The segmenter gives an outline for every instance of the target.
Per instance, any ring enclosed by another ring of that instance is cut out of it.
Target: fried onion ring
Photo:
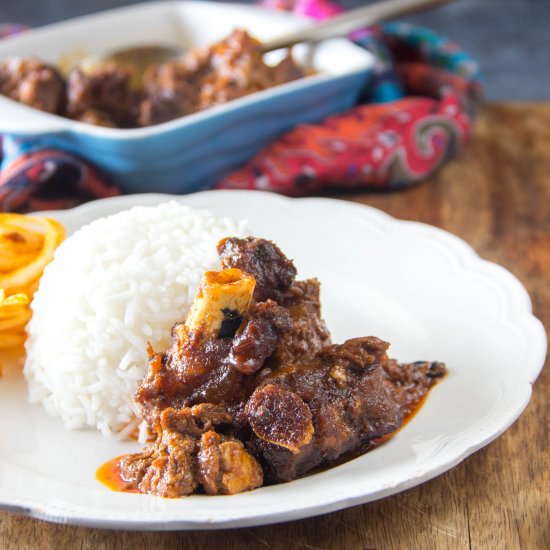
[[[0,217],[0,349],[14,348],[22,345],[26,338],[25,327],[31,316],[30,302],[38,287],[39,281],[45,267],[53,258],[54,252],[65,236],[64,227],[54,219],[17,214],[3,213]]]

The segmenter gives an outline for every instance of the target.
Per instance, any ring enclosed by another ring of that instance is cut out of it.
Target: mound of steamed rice
[[[205,271],[220,268],[215,246],[220,239],[230,235],[244,235],[244,224],[226,218],[218,220],[208,211],[192,209],[172,201],[152,207],[137,207],[93,222],[83,227],[61,244],[44,273],[32,304],[33,316],[28,325],[27,356],[24,371],[28,384],[31,402],[41,403],[50,414],[61,417],[67,428],[95,427],[106,435],[116,433],[124,436],[134,431],[139,424],[139,409],[132,398],[148,366],[147,342],[157,351],[164,351],[171,342],[171,329],[174,323],[185,318],[201,277]]]

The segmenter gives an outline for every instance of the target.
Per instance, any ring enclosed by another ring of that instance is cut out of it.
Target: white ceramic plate
[[[542,324],[532,316],[529,297],[521,284],[505,269],[480,259],[466,243],[448,233],[420,223],[398,221],[375,209],[339,201],[320,199],[295,200],[258,192],[206,192],[175,199],[182,202],[212,210],[216,214],[247,218],[254,234],[272,239],[295,261],[301,278],[316,276],[321,280],[324,314],[336,342],[350,337],[374,334],[392,342],[391,354],[401,360],[436,359],[446,362],[450,373],[433,391],[420,411],[395,437],[374,451],[331,470],[289,483],[231,496],[193,496],[172,501],[148,495],[114,493],[94,479],[96,470],[105,460],[138,448],[137,443],[110,441],[94,431],[66,431],[57,418],[48,418],[40,406],[26,404],[26,388],[21,374],[11,370],[0,381],[0,507],[47,520],[99,527],[160,530],[181,529],[208,529],[257,525],[312,516],[385,497],[424,482],[444,472],[501,434],[521,413],[531,396],[531,386],[545,361],[546,339]],[[54,213],[72,231],[93,219],[138,204],[155,204],[168,197],[160,195],[136,195],[93,202],[74,210]]]

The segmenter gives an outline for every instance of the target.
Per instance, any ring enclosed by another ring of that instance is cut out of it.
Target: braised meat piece
[[[400,366],[388,359],[386,351],[389,344],[374,337],[350,339],[343,344],[325,347],[311,363],[286,365],[263,378],[246,405],[245,412],[253,432],[249,447],[254,455],[260,458],[267,479],[274,482],[288,481],[302,475],[315,467],[329,464],[350,451],[370,449],[384,436],[392,433],[401,426],[406,415],[412,410],[436,379],[446,372],[441,363],[432,368],[415,369],[414,365]]]
[[[331,343],[330,334],[321,316],[320,285],[318,279],[309,279],[304,281],[295,281],[287,292],[282,296],[280,304],[289,311],[292,322],[291,329],[283,334],[274,353],[266,365],[275,368],[281,365],[312,360],[319,351]]]
[[[260,42],[243,30],[235,30],[228,38],[208,48],[208,58],[210,70],[206,73],[201,83],[198,99],[199,108],[203,109],[230,101],[254,92],[263,90],[294,79],[304,75],[289,57],[278,66],[272,67],[264,62]]]
[[[156,66],[149,67],[143,76],[143,97],[141,101],[138,121],[141,126],[147,126],[162,123],[191,113],[197,110],[196,94],[198,85],[192,71],[183,63],[173,61]]]
[[[70,118],[103,126],[119,128],[130,128],[136,126],[135,95],[131,88],[131,72],[124,67],[111,64],[84,72],[79,69],[72,70],[68,78],[67,94],[68,98],[67,113]]]
[[[286,334],[291,331],[293,324],[291,316],[288,311],[271,300],[253,304],[249,309],[243,327],[235,336],[232,342],[229,358],[229,364],[236,370],[245,375],[250,375],[259,371],[267,360],[281,344]]]
[[[190,49],[182,58],[149,68],[144,75],[143,88],[144,97],[140,106],[139,123],[144,126],[163,122],[233,100],[257,91],[302,77],[304,73],[294,62],[290,56],[285,57],[277,66],[271,67],[264,62],[260,42],[250,36],[246,31],[236,30],[227,38],[210,46]]]
[[[254,279],[233,268],[220,273],[208,272],[201,284],[193,309],[185,322],[175,326],[173,330],[174,343],[169,350],[161,354],[152,353],[148,371],[139,388],[135,398],[143,407],[143,416],[151,423],[160,410],[169,407],[179,407],[202,403],[238,403],[251,393],[243,378],[260,370],[266,358],[272,354],[279,342],[281,335],[291,328],[289,312],[272,300],[249,305],[254,288]]]
[[[270,299],[275,300],[289,312],[292,323],[290,329],[284,332],[271,358],[266,362],[266,366],[273,368],[292,362],[311,360],[319,350],[330,343],[330,334],[321,316],[320,293],[320,284],[315,278],[304,281],[295,281],[297,271],[294,265],[273,242],[263,239],[249,237],[244,239],[238,238],[226,238],[217,245],[222,267],[227,268],[238,268],[254,277],[256,281],[254,299],[260,301]]]
[[[198,460],[198,477],[206,493],[211,495],[220,494],[233,494],[253,489],[263,484],[263,472],[258,462],[245,448],[241,441],[231,437],[223,436],[211,430],[203,433],[200,444],[200,450],[197,456]]]
[[[401,364],[395,359],[391,359],[383,363],[384,376],[392,383],[389,387],[395,400],[400,406],[406,415],[412,413],[416,408],[429,389],[442,377],[447,373],[446,368],[444,363],[439,362],[417,361],[413,363]]]
[[[268,240],[249,237],[244,239],[236,238],[225,238],[217,246],[221,264],[223,268],[237,268],[253,276],[256,282],[253,298],[259,302],[271,299],[279,302],[284,294],[289,290],[296,276],[297,271],[292,261],[288,259],[276,245]]]
[[[182,341],[177,339],[169,351],[161,354],[155,354],[151,357],[148,370],[135,396],[135,400],[142,405],[142,414],[150,426],[154,423],[156,418],[161,411],[167,408],[180,408],[203,402],[217,403],[224,402],[226,398],[237,401],[242,394],[242,374],[231,368],[227,360],[231,345],[231,339],[211,340],[200,351],[189,341]]]
[[[10,58],[0,63],[0,94],[40,110],[54,114],[63,114],[66,100],[64,79],[55,68],[39,60],[31,59]]]
[[[208,494],[231,494],[255,488],[261,485],[263,481],[262,470],[257,461],[244,447],[242,442],[232,437],[218,434],[215,430],[216,426],[231,423],[231,416],[222,408],[207,404],[202,404],[194,407],[178,409],[167,408],[160,414],[156,425],[157,439],[142,452],[123,457],[120,462],[121,473],[128,489],[136,489],[142,492],[172,498],[189,495],[201,485]]]

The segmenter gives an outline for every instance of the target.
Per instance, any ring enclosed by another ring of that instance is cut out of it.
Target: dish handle
[[[38,110],[5,97],[0,97],[0,133],[19,135],[24,135],[49,134],[63,132],[67,130],[67,122],[61,117],[44,112]]]

